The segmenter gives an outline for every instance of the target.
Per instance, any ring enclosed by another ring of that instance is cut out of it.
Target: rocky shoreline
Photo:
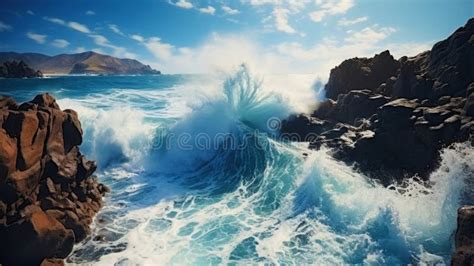
[[[332,70],[325,91],[327,99],[319,104],[311,114],[298,114],[290,117],[282,123],[282,137],[292,140],[308,141],[311,149],[330,148],[333,157],[343,161],[386,186],[396,183],[402,183],[407,178],[415,176],[420,180],[427,180],[431,172],[439,166],[440,150],[454,143],[463,143],[474,146],[474,17],[446,39],[435,44],[432,49],[413,57],[403,57],[396,61],[388,50],[369,58],[355,58],[346,60]],[[457,250],[453,256],[453,264],[473,265],[474,257],[472,222],[474,215],[471,206],[459,209],[459,221],[456,237],[456,246]]]
[[[32,101],[18,105],[11,97],[0,97],[0,257],[0,265],[62,265],[64,259],[71,253],[74,244],[84,240],[90,232],[90,225],[94,216],[102,206],[102,198],[109,188],[99,182],[93,174],[96,169],[95,162],[87,160],[80,152],[78,147],[82,142],[82,129],[77,113],[72,110],[61,110],[53,97],[47,94],[37,95]]]

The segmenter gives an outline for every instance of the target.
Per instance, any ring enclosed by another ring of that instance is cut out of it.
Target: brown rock
[[[61,259],[47,258],[49,259],[45,259],[41,262],[40,266],[64,266],[65,264],[63,260]]]
[[[1,239],[6,241],[0,241],[0,246],[2,253],[1,259],[3,264],[12,265],[37,265],[47,258],[65,258],[72,250],[74,242],[74,236],[71,230],[66,230],[62,224],[52,217],[43,212],[38,206],[30,205],[25,210],[26,218],[21,222],[0,229],[0,233]]]
[[[38,104],[38,106],[43,107],[51,108],[56,109],[60,109],[54,98],[50,94],[46,93],[45,94],[41,94],[36,96],[31,102],[32,103]]]

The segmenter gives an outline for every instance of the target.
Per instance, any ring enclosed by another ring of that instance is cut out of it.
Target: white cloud
[[[110,45],[110,44],[107,38],[102,35],[90,35],[90,37],[94,39],[95,44],[102,46],[109,47]]]
[[[397,30],[391,27],[379,27],[375,25],[371,27],[367,27],[359,31],[348,31],[348,35],[345,39],[346,42],[353,43],[375,43],[385,39],[390,35],[395,32]]]
[[[32,32],[28,32],[27,35],[27,37],[31,39],[40,44],[41,44],[45,43],[47,36],[48,35],[37,34]]]
[[[58,18],[44,17],[44,19],[48,21],[56,24],[65,26],[66,24],[67,23],[63,20]]]
[[[154,55],[156,59],[160,60],[165,61],[169,60],[172,57],[173,53],[174,46],[166,43],[162,43],[159,37],[152,37],[144,43],[145,47]]]
[[[95,44],[99,46],[111,49],[113,51],[112,55],[116,57],[130,58],[134,59],[137,58],[137,55],[133,53],[127,51],[126,48],[118,46],[111,44],[107,38],[105,36],[97,34],[92,34],[88,36],[92,38],[93,38]],[[101,53],[105,53],[103,51],[103,49]]]
[[[288,9],[280,8],[275,8],[273,12],[273,13],[275,20],[275,26],[278,31],[282,31],[283,32],[293,34],[291,33],[296,33],[295,29],[289,25],[288,19],[288,15],[290,11]]]
[[[86,51],[87,50],[83,47],[78,47],[73,51],[76,53],[82,53]]]
[[[85,33],[91,33],[91,32],[88,28],[88,27],[84,25],[77,22],[71,21],[72,22],[68,22],[68,26],[73,29],[80,32]]]
[[[366,16],[362,17],[360,17],[350,20],[349,20],[345,18],[340,19],[338,22],[339,25],[346,26],[354,25],[368,20],[368,17]]]
[[[64,48],[68,46],[70,44],[67,40],[61,39],[55,39],[51,44],[56,47],[60,48]]]
[[[4,23],[5,22],[0,21],[0,32],[9,31],[10,31],[14,28],[13,27],[9,25]]]
[[[91,50],[93,51],[93,52],[101,54],[106,54],[106,52],[101,48],[95,48]]]
[[[125,34],[121,31],[117,25],[113,24],[110,24],[108,25],[110,30],[117,34],[122,35],[120,36],[125,36]]]
[[[356,57],[371,57],[375,54],[387,49],[396,57],[404,55],[415,55],[430,48],[433,42],[419,43],[387,43],[386,39],[393,30],[389,28],[376,28],[372,31],[383,34],[369,35],[370,41],[354,41],[354,37],[359,36],[357,32],[348,33],[346,38],[336,39],[327,38],[315,44],[306,46],[296,42],[286,42],[273,46],[266,46],[262,45],[252,37],[245,37],[245,35],[223,35],[213,34],[200,46],[191,48],[187,47],[178,47],[172,44],[164,42],[157,37],[146,41],[146,47],[154,57],[154,61],[146,62],[156,68],[168,73],[207,73],[215,71],[230,71],[240,64],[245,63],[265,74],[310,74],[316,77],[318,76],[324,80],[329,76],[329,71],[346,59]]]
[[[58,18],[44,17],[43,19],[47,20],[48,21],[59,25],[66,26],[77,31],[84,33],[91,33],[91,32],[88,27],[84,25],[77,22],[72,21],[68,22],[64,20]]]
[[[226,14],[233,15],[239,14],[240,12],[239,10],[231,8],[231,7],[224,5],[223,4],[222,9]]]
[[[26,13],[30,15],[34,15],[34,12],[30,10],[27,10]]]
[[[276,5],[281,3],[281,0],[252,0],[248,1],[241,1],[244,2],[248,2],[250,5],[257,6],[269,4]]]
[[[180,0],[176,2],[175,5],[181,8],[188,9],[193,8],[193,4],[192,3],[187,1],[188,0]]]
[[[136,34],[132,35],[130,37],[135,40],[139,42],[144,42],[145,40],[145,38],[140,35]]]
[[[316,0],[316,4],[318,5],[319,9],[310,13],[309,15],[311,19],[315,22],[320,22],[326,17],[330,15],[344,14],[351,8],[355,5],[354,0]]]
[[[214,15],[215,11],[215,8],[211,6],[209,6],[205,8],[199,8],[199,11],[202,13]]]
[[[90,10],[88,10],[88,12],[87,10],[85,14],[91,16],[96,14],[94,11]]]

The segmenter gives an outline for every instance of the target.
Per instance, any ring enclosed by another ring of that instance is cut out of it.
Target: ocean
[[[94,222],[92,235],[74,249],[67,262],[76,264],[121,265],[233,265],[266,264],[300,265],[367,264],[449,263],[454,244],[457,208],[465,203],[474,203],[464,195],[471,195],[472,173],[474,166],[474,152],[469,145],[461,144],[442,151],[441,166],[431,174],[430,183],[422,185],[412,180],[402,186],[386,188],[370,180],[347,165],[333,159],[327,149],[312,151],[307,149],[307,143],[293,143],[279,139],[278,130],[282,120],[292,112],[299,112],[304,101],[314,102],[324,97],[311,87],[305,95],[284,87],[273,91],[267,79],[253,76],[244,65],[233,73],[210,75],[111,76],[59,76],[37,79],[0,79],[0,93],[12,96],[19,102],[31,100],[36,94],[48,92],[56,97],[61,108],[77,110],[82,124],[84,139],[80,149],[88,158],[98,162],[97,178],[112,189]]]

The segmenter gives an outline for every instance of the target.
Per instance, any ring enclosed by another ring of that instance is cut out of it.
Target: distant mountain
[[[45,74],[161,74],[160,71],[152,69],[149,65],[145,65],[134,59],[121,59],[89,51],[75,54],[63,54],[52,56],[36,53],[0,52],[0,64],[9,61],[22,61],[29,65],[32,68],[39,70]]]

